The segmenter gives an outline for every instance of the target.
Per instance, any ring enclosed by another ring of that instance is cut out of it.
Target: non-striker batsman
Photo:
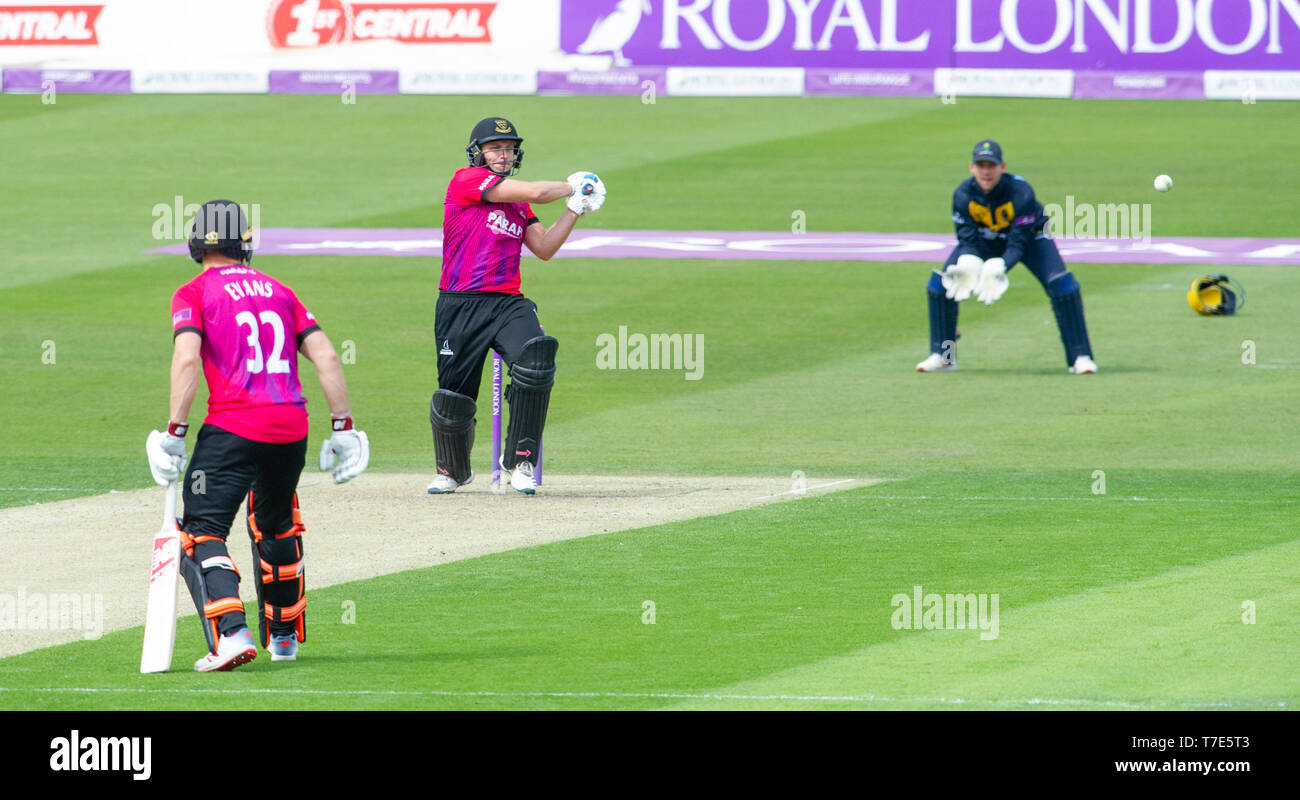
[[[204,270],[176,291],[171,302],[174,346],[170,375],[170,414],[166,432],[150,432],[145,450],[155,481],[164,486],[184,474],[181,570],[201,618],[209,652],[194,664],[199,672],[227,671],[255,659],[257,650],[238,591],[240,575],[227,549],[227,538],[241,502],[247,497],[247,525],[252,544],[251,577],[257,588],[260,641],[275,662],[296,660],[299,642],[305,640],[305,596],[302,524],[295,494],[307,447],[308,418],[298,372],[298,353],[314,362],[331,415],[332,436],[322,444],[320,469],[332,468],[335,484],[357,477],[368,465],[368,438],[353,426],[342,368],[334,348],[312,314],[289,287],[251,266],[253,233],[240,206],[228,200],[214,200],[200,208],[189,237],[189,252]],[[201,367],[209,387],[208,410],[186,470],[187,422]]]

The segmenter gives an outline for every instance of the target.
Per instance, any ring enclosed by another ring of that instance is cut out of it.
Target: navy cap
[[[989,161],[1000,164],[1003,162],[1002,151],[1000,146],[996,141],[989,139],[984,139],[977,143],[973,149],[972,158],[972,162]]]

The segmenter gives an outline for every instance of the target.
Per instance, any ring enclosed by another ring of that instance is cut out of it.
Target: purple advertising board
[[[650,68],[614,69],[596,72],[588,71],[538,71],[538,92],[542,94],[587,94],[618,95],[641,94],[652,85],[656,93],[665,92],[666,68]]]
[[[399,90],[399,72],[395,70],[269,70],[268,91],[273,94],[339,94],[350,90],[358,94],[397,94]]]
[[[4,93],[40,93],[52,88],[55,92],[108,94],[113,93],[131,93],[130,70],[16,68],[6,67],[0,80]]]
[[[920,68],[1007,68],[1174,71],[1213,69],[1300,70],[1300,0],[561,0],[561,49],[568,54],[611,55],[616,66],[792,66],[841,69]]]

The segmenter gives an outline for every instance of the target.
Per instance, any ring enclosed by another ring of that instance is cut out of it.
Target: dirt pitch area
[[[797,489],[792,478],[544,476],[544,486],[531,498],[508,489],[495,493],[486,475],[452,495],[431,496],[425,493],[428,475],[367,473],[349,484],[334,487],[325,474],[305,471],[298,490],[304,518],[308,589],[546,543],[700,517],[879,483],[876,479],[809,478]],[[143,624],[152,540],[162,521],[163,489],[153,488],[0,510],[0,547],[5,567],[0,573],[0,658]],[[246,601],[255,602],[242,509],[230,539],[232,556],[242,572],[241,591]],[[181,615],[196,613],[182,587]],[[512,511],[528,508],[528,525],[512,520]]]

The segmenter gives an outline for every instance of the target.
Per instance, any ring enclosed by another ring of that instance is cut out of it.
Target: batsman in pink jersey
[[[522,139],[514,125],[502,117],[489,117],[474,125],[466,151],[470,164],[453,175],[444,200],[443,255],[439,297],[435,309],[435,334],[438,347],[438,389],[431,399],[430,416],[439,473],[426,489],[431,495],[453,492],[473,479],[470,456],[474,439],[476,404],[484,364],[489,348],[501,355],[512,379],[504,394],[509,406],[509,422],[500,466],[511,474],[511,486],[525,494],[536,493],[534,473],[554,379],[558,341],[542,332],[536,305],[521,294],[520,264],[523,246],[544,262],[554,256],[567,239],[581,215],[599,209],[605,200],[605,186],[594,173],[577,171],[565,181],[527,182],[513,179],[523,161]],[[567,198],[566,209],[552,226],[542,224],[531,207]]]
[[[301,520],[295,491],[305,460],[309,424],[298,369],[298,352],[314,363],[331,415],[332,436],[321,447],[320,468],[333,468],[334,483],[347,481],[365,471],[369,456],[368,438],[353,426],[345,381],[338,355],[313,316],[288,286],[251,267],[252,233],[241,208],[229,200],[214,200],[201,207],[188,240],[191,255],[204,271],[177,290],[172,299],[174,350],[171,368],[170,417],[166,432],[152,431],[147,438],[146,451],[155,481],[164,486],[179,479],[184,471],[181,570],[202,620],[209,652],[195,663],[196,671],[228,671],[254,659],[257,651],[238,592],[240,577],[225,542],[241,503],[247,497],[247,520],[259,609],[259,639],[274,661],[296,661],[299,642],[305,641],[305,591]],[[200,365],[209,388],[208,411],[186,468],[187,419],[196,392]]]

